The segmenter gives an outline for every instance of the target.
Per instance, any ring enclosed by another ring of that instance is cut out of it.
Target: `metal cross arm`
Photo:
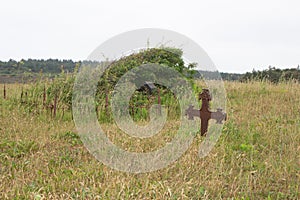
[[[227,114],[222,111],[222,109],[218,108],[216,112],[211,112],[209,109],[209,102],[212,99],[208,89],[203,89],[202,93],[199,96],[199,100],[202,100],[202,105],[200,110],[194,109],[194,106],[190,105],[188,109],[186,111],[186,116],[187,114],[189,120],[193,120],[195,116],[196,117],[200,117],[201,121],[201,134],[202,136],[205,135],[208,129],[208,121],[211,119],[215,119],[217,123],[222,124],[223,120],[226,121],[227,119]]]

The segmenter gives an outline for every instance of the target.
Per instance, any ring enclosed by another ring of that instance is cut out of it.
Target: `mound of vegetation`
[[[115,86],[121,77],[128,71],[144,64],[151,63],[159,64],[173,68],[192,82],[192,80],[188,78],[193,76],[194,71],[192,68],[195,66],[190,64],[187,68],[182,58],[182,52],[180,49],[170,48],[150,48],[124,57],[110,63],[109,67],[105,71],[102,77],[99,79],[96,96],[96,107],[99,118],[105,120],[105,121],[110,120],[111,112],[109,107],[110,103],[109,102]],[[26,99],[20,101],[26,101],[26,105],[30,107],[30,111],[37,109],[41,109],[41,107],[58,108],[54,110],[70,111],[72,106],[72,91],[77,70],[75,68],[74,73],[67,73],[63,70],[60,74],[53,78],[46,80],[42,79],[32,86],[30,90],[26,92]],[[143,119],[145,120],[149,119],[148,109],[153,104],[158,104],[158,94],[160,97],[160,103],[166,105],[173,107],[175,109],[169,109],[169,116],[178,116],[179,112],[180,112],[178,103],[172,92],[162,86],[154,85],[159,89],[154,92],[150,93],[144,90],[136,90],[130,102],[131,109],[130,114],[137,120]]]
[[[182,58],[183,53],[180,49],[170,48],[152,48],[150,49],[142,50],[141,52],[132,54],[128,56],[122,58],[114,62],[112,62],[108,69],[104,73],[103,77],[99,83],[99,90],[102,91],[107,90],[112,90],[115,85],[120,78],[127,72],[132,69],[141,65],[151,63],[158,64],[166,66],[173,68],[180,73],[188,77],[193,73],[193,69],[185,67],[185,64]]]

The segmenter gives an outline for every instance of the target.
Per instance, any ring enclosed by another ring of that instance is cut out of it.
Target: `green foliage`
[[[69,131],[68,131],[64,133],[60,135],[59,134],[59,139],[60,139],[64,140],[68,142],[72,145],[74,146],[75,145],[82,144],[82,140],[81,142],[79,135],[73,132]]]
[[[70,60],[46,59],[48,60],[40,59],[42,60],[31,59],[25,60],[23,59],[19,61],[17,61],[10,59],[9,61],[5,62],[0,61],[0,74],[22,74],[27,72],[32,73],[40,73],[41,71],[46,74],[48,73],[57,74],[64,70],[67,72],[74,72],[75,67],[77,63]]]
[[[273,83],[278,83],[283,81],[287,81],[294,80],[300,82],[300,70],[298,66],[298,68],[284,69],[280,69],[273,67],[269,67],[269,69],[261,71],[258,71],[254,70],[250,73],[251,72],[247,72],[240,80],[243,82],[246,82],[250,80],[255,80],[260,81],[265,80],[269,81]]]
[[[161,48],[154,48],[143,50],[140,52],[132,54],[128,56],[122,58],[117,61],[111,63],[109,67],[105,71],[103,76],[100,80],[98,84],[97,96],[98,102],[98,106],[101,108],[105,108],[105,97],[108,93],[109,98],[115,86],[119,80],[124,74],[130,70],[142,65],[152,63],[167,66],[173,68],[177,71],[182,74],[187,78],[191,78],[193,73],[193,69],[197,64],[190,65],[189,67],[185,67],[182,57],[181,57],[183,53],[180,49],[165,47]],[[130,104],[135,109],[133,110],[131,109],[130,113],[135,120],[149,120],[149,108],[153,103],[157,103],[157,99],[158,93],[149,94],[149,92],[141,90],[143,91],[136,91],[131,99]],[[175,118],[179,116],[180,109],[178,103],[175,98],[169,90],[159,85],[155,85],[161,92],[162,104],[170,103],[169,106],[169,112],[173,113],[169,115]],[[143,74],[145,80],[148,76],[149,80],[151,80],[151,74]],[[103,112],[98,115],[103,116]],[[105,109],[98,109],[104,111]]]
[[[32,59],[16,61],[11,59],[10,61],[4,62],[0,61],[0,83],[17,83],[15,82],[22,83],[35,82],[42,78],[44,79],[51,78],[53,79],[56,75],[62,72],[67,73],[73,73],[80,64],[81,66],[81,62],[75,62],[71,60],[67,60],[49,59],[45,60],[41,59],[41,60]]]
[[[7,141],[3,140],[5,141],[1,141],[0,146],[1,153],[0,154],[0,158],[8,156],[14,158],[18,158],[22,157],[27,154],[37,151],[39,147],[38,146],[34,141],[17,141],[19,142],[13,141]]]
[[[25,113],[19,107],[12,97],[12,86],[9,86],[9,98],[4,100],[0,92],[0,160],[1,182],[0,199],[31,199],[36,198],[51,199],[299,199],[299,155],[300,133],[299,98],[300,88],[298,83],[286,83],[274,84],[252,81],[248,83],[225,82],[227,94],[227,106],[228,121],[224,124],[223,133],[209,155],[203,159],[198,159],[199,144],[205,140],[197,134],[188,150],[180,159],[163,169],[149,173],[130,174],[114,170],[102,164],[90,154],[80,140],[73,121],[50,120],[45,113],[38,116]],[[123,133],[116,124],[100,124],[112,143],[127,151],[148,153],[156,151],[169,143],[180,125],[180,120],[173,120],[166,123],[161,133],[149,138],[132,138]],[[28,85],[15,85],[15,93],[19,95],[23,86],[25,92]],[[164,94],[161,101],[169,102],[168,96]],[[47,89],[52,82],[46,82]],[[48,120],[40,120],[42,115]],[[44,82],[39,90],[43,91]]]
[[[27,112],[37,114],[42,112],[44,109],[53,108],[55,100],[56,99],[57,110],[61,110],[66,111],[71,110],[72,104],[72,91],[75,78],[73,74],[65,74],[63,70],[62,72],[53,79],[41,80],[31,84],[31,86],[26,90],[22,91],[22,97],[21,102]],[[44,94],[45,96],[45,102],[44,99]]]
[[[240,150],[246,152],[248,152],[252,150],[253,148],[253,146],[248,144],[241,144],[240,146]]]
[[[114,87],[118,81],[125,73],[134,68],[140,66],[144,64],[152,63],[167,66],[173,68],[182,74],[190,70],[184,66],[184,62],[182,58],[181,59],[182,53],[181,49],[163,48],[153,48],[145,50],[138,53],[135,53],[128,56],[124,57],[117,61],[111,63],[109,67],[104,73],[103,77],[100,81],[98,85],[98,92],[108,91],[112,91]]]
[[[112,117],[110,105],[110,100],[115,86],[121,77],[130,70],[142,65],[150,63],[159,64],[173,68],[187,78],[191,83],[196,92],[199,88],[193,83],[191,77],[194,72],[193,68],[197,67],[195,63],[185,67],[182,57],[182,51],[179,49],[164,47],[162,48],[154,48],[143,50],[137,53],[132,54],[110,63],[109,67],[104,72],[98,83],[95,108],[97,112],[99,121],[108,122],[112,121]],[[41,113],[43,109],[46,109],[55,107],[55,100],[56,98],[57,112],[63,115],[61,112],[67,111],[71,111],[72,103],[72,93],[76,73],[65,73],[65,68],[61,68],[61,73],[52,78],[44,79],[42,73],[40,74],[40,78],[37,82],[32,83],[32,87],[23,92],[28,94],[20,100],[29,113]],[[155,87],[159,88],[160,94],[156,91],[151,94],[147,91],[143,90],[136,90],[130,101],[130,113],[134,120],[149,120],[149,108],[154,104],[158,104],[158,95],[161,95],[161,104],[168,106],[169,116],[174,118],[178,117],[180,113],[179,104],[171,91],[164,87],[159,85]],[[76,68],[80,67],[80,63],[77,63]],[[145,74],[151,80],[151,75]],[[169,80],[175,82],[178,80]],[[44,96],[46,96],[45,102],[44,100]]]

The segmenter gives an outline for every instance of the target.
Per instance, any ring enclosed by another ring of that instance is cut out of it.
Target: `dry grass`
[[[283,83],[276,85],[259,82],[250,83],[225,83],[228,97],[227,111],[229,118],[224,127],[222,135],[217,144],[207,158],[200,159],[196,156],[201,139],[198,135],[189,149],[177,162],[164,169],[152,173],[136,174],[129,174],[113,170],[100,163],[90,155],[81,142],[75,130],[73,122],[69,120],[52,119],[46,115],[39,115],[29,114],[23,111],[10,99],[4,101],[0,94],[0,199],[300,199],[300,163],[300,85],[295,83]],[[158,137],[149,142],[141,141],[137,142],[118,139],[117,135],[112,133],[111,138],[125,148],[131,148],[130,144],[136,144],[133,149],[138,151],[143,146],[148,150],[157,148],[164,144],[164,140]],[[105,129],[113,133],[118,133],[117,127],[105,124]],[[169,122],[165,131],[167,132],[177,127],[176,122]],[[17,93],[21,86],[15,85],[9,85]],[[163,138],[168,140],[168,134],[164,134]]]

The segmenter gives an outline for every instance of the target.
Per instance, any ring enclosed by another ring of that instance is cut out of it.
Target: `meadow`
[[[60,112],[54,117],[46,110],[40,109],[41,105],[35,106],[39,112],[29,109],[20,102],[20,92],[33,85],[10,84],[6,85],[7,94],[5,100],[3,94],[3,85],[1,85],[0,104],[0,199],[300,199],[300,84],[292,81],[275,84],[264,81],[251,81],[246,83],[232,82],[225,82],[225,87],[227,94],[227,111],[228,119],[224,125],[222,134],[214,148],[207,157],[201,159],[197,157],[199,145],[203,139],[200,135],[196,135],[192,145],[184,155],[174,163],[163,169],[153,172],[137,174],[132,174],[114,170],[97,161],[83,145],[77,132],[70,112]],[[170,119],[163,130],[162,137],[155,137],[150,140],[124,138],[116,125],[112,122],[103,122],[102,125],[112,141],[124,148],[132,148],[138,151],[150,151],[163,145],[172,136],[167,134],[178,127],[177,119]]]

